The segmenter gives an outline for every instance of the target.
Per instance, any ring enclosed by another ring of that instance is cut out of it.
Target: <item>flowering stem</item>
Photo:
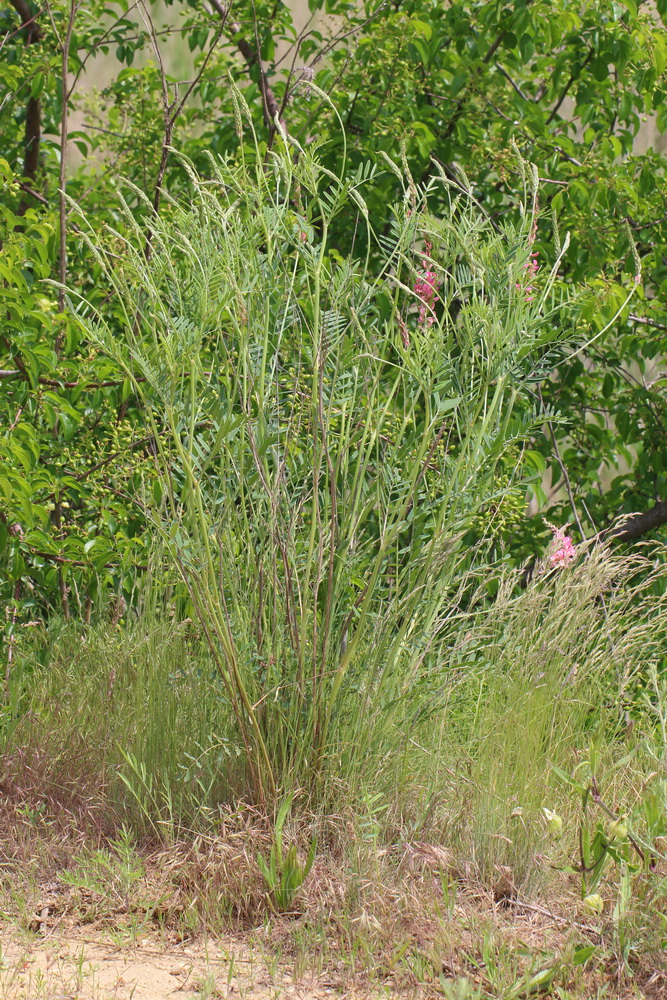
[[[586,536],[576,506],[569,476],[568,472],[562,457],[551,421],[547,420],[547,426],[554,449],[557,460],[565,485],[571,509],[581,537],[582,541],[586,540]],[[541,387],[538,387],[538,393],[541,405],[544,406]]]

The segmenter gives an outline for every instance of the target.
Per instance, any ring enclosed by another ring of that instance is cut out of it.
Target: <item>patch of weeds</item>
[[[196,995],[196,1000],[215,1000],[223,996],[217,986],[215,974],[210,970],[203,979],[197,985],[198,991]]]
[[[445,1000],[482,1000],[483,994],[481,988],[474,985],[467,978],[463,977],[452,980],[445,979],[441,975],[440,982]]]
[[[117,837],[110,842],[111,850],[103,848],[89,854],[84,853],[76,857],[73,868],[60,874],[60,881],[71,888],[91,894],[104,904],[115,908],[120,907],[126,912],[130,912],[133,890],[144,877],[145,871],[143,862],[137,853],[133,836],[127,828],[122,827]]]
[[[317,843],[316,837],[312,839],[306,861],[303,865],[298,858],[296,844],[292,843],[285,852],[283,842],[283,831],[285,822],[291,806],[291,798],[289,797],[282,803],[277,816],[274,831],[274,838],[268,858],[258,854],[256,860],[264,878],[268,889],[267,898],[270,907],[274,913],[284,913],[291,909],[296,894],[310,872],[314,862]]]

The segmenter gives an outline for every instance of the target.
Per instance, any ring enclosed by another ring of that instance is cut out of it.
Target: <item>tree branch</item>
[[[501,30],[490,46],[474,74],[473,79],[469,81],[462,96],[457,103],[455,110],[443,134],[445,139],[449,139],[452,135],[457,124],[461,116],[469,95],[474,79],[481,73],[481,66],[488,65],[494,57],[497,50],[501,44],[506,33],[505,28]]]
[[[633,514],[621,524],[608,531],[608,535],[622,541],[633,541],[667,523],[667,502],[659,501],[646,512]]]
[[[161,81],[164,129],[160,161],[153,195],[153,215],[158,216],[162,192],[162,187],[169,157],[172,147],[172,140],[175,124],[193,90],[201,78],[222,35],[225,21],[220,27],[205,57],[199,70],[180,99],[175,93],[174,100],[170,102],[166,74],[154,24],[143,0],[139,0],[140,6],[140,13],[148,28],[159,68]],[[151,258],[153,230],[149,229],[147,234],[144,252],[147,260]]]
[[[238,22],[231,21],[228,28],[234,37],[233,41],[244,59],[249,70],[257,66],[259,67],[260,85],[265,123],[269,129],[271,138],[275,134],[276,128],[275,121],[277,117],[281,127],[287,131],[285,122],[281,115],[279,103],[269,82],[268,75],[261,62],[260,53],[241,34],[242,29]],[[220,0],[209,0],[211,6],[223,20],[224,25],[227,21],[229,10]]]
[[[546,125],[548,126],[555,118],[569,92],[572,85],[579,77],[592,58],[594,53],[593,48],[590,48],[587,56],[583,63],[577,70],[572,72],[558,99],[547,120]]]
[[[660,330],[667,331],[667,324],[658,322],[647,317],[642,317],[632,314],[627,317],[632,322],[648,326]]]
[[[566,489],[571,510],[573,514],[582,542],[586,537],[577,509],[571,484],[567,468],[563,460],[551,420],[546,420],[547,426],[557,460],[563,479]],[[544,409],[544,403],[542,395],[541,387],[538,386],[538,394],[542,408]]]
[[[36,187],[36,177],[38,172],[41,140],[41,107],[39,97],[30,96],[27,103],[25,120],[23,177],[30,186],[22,189],[28,193],[32,193],[32,188]],[[11,4],[21,19],[21,25],[26,31],[26,45],[37,44],[43,38],[43,31],[37,19],[38,15],[33,13],[27,0],[10,0]],[[22,198],[18,210],[18,215],[24,215],[28,207],[28,202]]]
[[[78,9],[78,0],[70,0],[69,12],[65,35],[62,44],[61,84],[62,88],[61,109],[59,189],[59,276],[60,288],[58,298],[58,313],[65,311],[65,288],[67,277],[67,206],[65,193],[67,170],[67,150],[69,119],[69,104],[70,92],[68,88],[69,56],[75,17]],[[62,344],[62,332],[56,339],[55,349],[58,354]]]
[[[550,152],[557,152],[565,161],[569,162],[578,167],[583,167],[582,162],[571,156],[555,143],[537,140],[535,137],[519,127],[499,108],[490,101],[486,95],[482,96],[487,105],[500,117],[514,125],[516,132],[524,137],[530,144],[536,144],[542,148]],[[436,95],[429,95],[433,97]]]
[[[532,98],[525,94],[518,84],[516,82],[499,62],[495,62],[495,67],[510,84],[515,91],[524,101],[532,103]]]

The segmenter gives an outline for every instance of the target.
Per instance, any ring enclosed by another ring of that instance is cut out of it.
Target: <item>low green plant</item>
[[[651,759],[659,760],[651,740],[642,746],[636,746],[621,759],[604,762],[599,744],[594,742],[570,774],[553,765],[555,773],[580,800],[580,814],[578,822],[579,861],[566,869],[580,876],[583,910],[591,916],[601,916],[605,909],[605,900],[599,891],[608,867],[613,866],[618,889],[612,916],[616,927],[620,926],[630,906],[634,882],[643,875],[643,881],[667,858],[664,847],[667,830],[667,779],[660,771],[652,770],[634,793],[634,803],[629,810],[619,809],[607,796],[606,787],[613,796],[615,773],[627,767],[642,750]],[[656,682],[654,667],[650,673]],[[659,697],[657,711],[661,710]]]
[[[119,769],[118,776],[125,786],[138,808],[142,819],[159,839],[172,840],[175,832],[175,819],[171,785],[166,774],[149,771],[144,761],[138,759],[119,745],[118,749],[125,766]]]
[[[281,805],[278,811],[273,830],[273,842],[268,858],[258,854],[256,859],[267,886],[267,899],[273,912],[284,913],[291,909],[297,892],[304,882],[311,870],[314,862],[317,848],[317,837],[312,839],[305,863],[299,861],[296,844],[292,843],[285,852],[283,840],[284,825],[293,803],[290,796]]]
[[[134,837],[127,828],[122,827],[116,837],[112,839],[108,848],[99,849],[91,854],[84,853],[75,858],[72,867],[60,873],[60,880],[67,886],[92,893],[108,904],[116,906],[121,905],[129,912],[132,893],[134,889],[144,876],[145,871],[143,863],[137,852]]]
[[[462,977],[455,980],[447,979],[441,975],[440,982],[445,1000],[482,1000],[483,994],[482,987],[473,985],[467,978]]]

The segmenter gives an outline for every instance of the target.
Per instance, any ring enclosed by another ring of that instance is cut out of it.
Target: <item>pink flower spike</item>
[[[430,261],[423,257],[422,262],[423,270],[417,275],[414,285],[414,291],[420,301],[419,316],[419,325],[431,325],[436,321],[433,310],[440,281],[435,271],[431,269]],[[425,254],[430,254],[432,250],[431,244],[425,240],[424,247]]]
[[[553,538],[554,551],[550,554],[550,561],[553,568],[559,567],[562,568],[568,566],[576,556],[576,548],[571,537],[565,533],[564,529],[558,528],[550,525],[554,537]]]

